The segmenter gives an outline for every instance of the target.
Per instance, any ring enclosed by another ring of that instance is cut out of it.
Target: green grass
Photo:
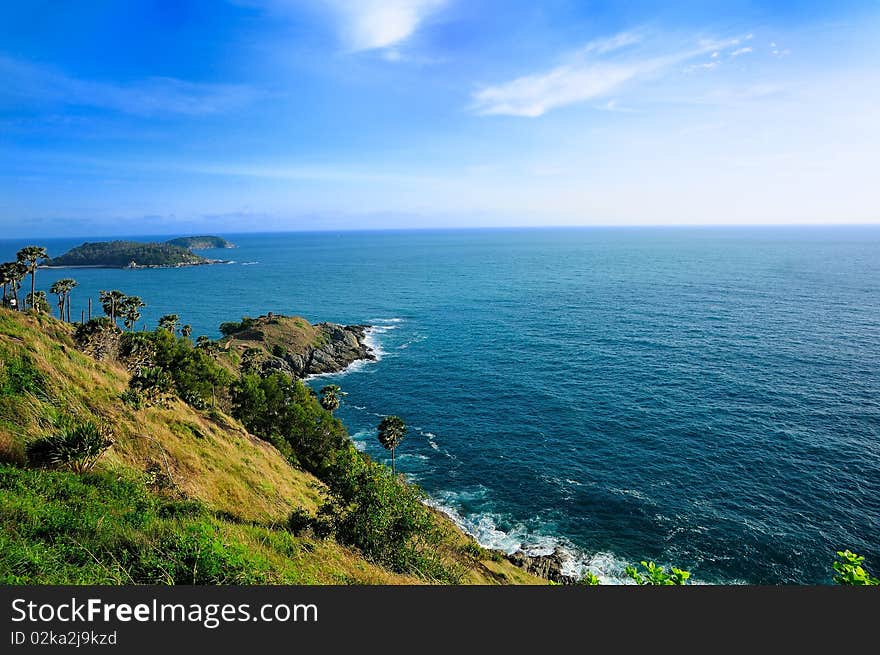
[[[331,543],[319,543],[295,537],[283,529],[228,520],[196,501],[165,499],[150,492],[143,483],[121,472],[101,472],[82,475],[59,471],[34,471],[0,464],[0,584],[301,584],[353,582],[363,583],[396,581],[376,568],[366,565],[351,553]]]

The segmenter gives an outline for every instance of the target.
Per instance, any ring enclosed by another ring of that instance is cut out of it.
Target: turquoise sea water
[[[399,452],[398,467],[422,485],[433,498],[487,546],[547,550],[561,544],[572,554],[571,568],[587,565],[607,579],[619,578],[625,564],[648,558],[690,569],[700,581],[827,583],[835,549],[849,548],[865,555],[876,573],[880,568],[880,228],[837,228],[586,229],[228,235],[240,248],[206,255],[235,259],[235,264],[174,270],[113,270],[39,271],[38,288],[70,274],[79,280],[72,311],[77,317],[86,295],[111,287],[144,297],[148,322],[174,311],[198,333],[217,337],[219,322],[271,311],[345,323],[371,323],[380,360],[313,383],[337,382],[349,393],[339,413],[359,447],[384,460],[373,429],[384,414],[401,414],[411,429]],[[83,240],[40,240],[56,255]],[[23,243],[0,242],[0,256],[8,258]]]

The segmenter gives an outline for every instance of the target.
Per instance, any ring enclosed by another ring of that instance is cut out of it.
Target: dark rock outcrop
[[[320,331],[319,345],[309,347],[302,353],[288,353],[281,357],[272,357],[276,362],[268,365],[298,377],[303,378],[310,375],[340,372],[357,360],[374,360],[375,356],[365,342],[365,337],[370,326],[363,325],[345,326],[332,323],[319,323],[314,326]]]
[[[512,554],[504,554],[505,558],[513,564],[534,575],[561,584],[572,584],[576,582],[572,577],[564,574],[562,569],[566,559],[566,555],[563,550],[556,548],[552,554],[544,555],[529,555],[520,550]]]

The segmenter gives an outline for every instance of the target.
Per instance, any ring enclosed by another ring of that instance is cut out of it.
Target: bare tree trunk
[[[92,319],[92,301],[90,297],[88,299],[88,320],[91,321]]]
[[[67,322],[69,323],[71,322],[70,313],[70,295],[66,294],[65,298],[66,302],[66,306]]]
[[[35,309],[35,299],[36,301],[35,292],[35,267],[31,272],[31,277],[32,281],[31,288],[31,309]],[[36,268],[36,261],[34,265]]]

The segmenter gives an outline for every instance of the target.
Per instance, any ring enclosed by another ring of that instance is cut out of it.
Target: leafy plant
[[[52,468],[67,468],[76,473],[82,473],[91,469],[104,452],[112,446],[111,431],[104,426],[100,426],[92,421],[76,422],[71,419],[61,420],[57,433],[31,442],[26,449],[28,460],[34,465]]]
[[[627,566],[625,570],[627,575],[639,585],[653,585],[662,586],[685,585],[690,576],[689,572],[673,567],[666,571],[663,567],[651,562],[642,561],[641,565],[645,572],[640,572],[635,566]]]
[[[863,566],[865,558],[848,550],[837,551],[838,560],[831,565],[836,572],[833,579],[835,583],[840,585],[863,586],[873,586],[880,585],[880,580],[871,576]]]
[[[589,571],[585,571],[581,577],[578,581],[578,585],[589,586],[597,586],[601,584],[599,579],[596,575]]]

